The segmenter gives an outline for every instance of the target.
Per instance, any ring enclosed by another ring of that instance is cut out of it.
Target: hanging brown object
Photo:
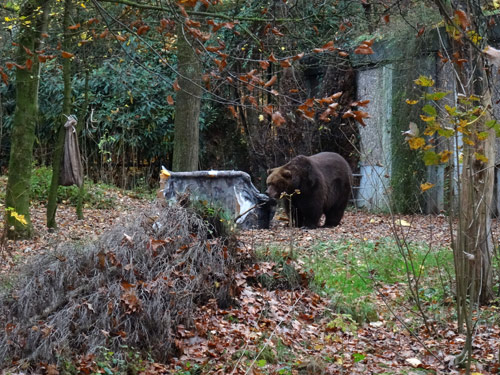
[[[68,119],[64,126],[65,128],[64,156],[60,174],[59,185],[65,186],[76,185],[80,187],[83,182],[83,171],[79,149],[78,138],[76,129],[77,119],[72,115],[66,118]]]

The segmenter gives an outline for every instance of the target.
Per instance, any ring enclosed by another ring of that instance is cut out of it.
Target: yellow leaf
[[[448,162],[450,157],[453,153],[451,151],[447,150],[446,150],[439,153],[440,159],[440,160],[442,163],[446,163]]]
[[[422,121],[426,122],[430,122],[435,120],[435,117],[434,116],[430,116],[420,115],[420,117],[422,120]]]
[[[418,103],[419,102],[418,100],[414,100],[406,99],[406,103],[410,105],[414,105]]]
[[[421,191],[424,192],[430,189],[436,185],[429,182],[427,182],[420,185],[420,187]]]
[[[398,220],[396,220],[395,224],[398,225],[406,227],[410,227],[411,225],[410,223],[402,219]]]
[[[435,82],[434,80],[429,77],[421,76],[419,78],[414,81],[414,83],[420,86],[426,87],[430,87],[434,86]]]
[[[485,163],[487,163],[489,159],[484,155],[476,152],[475,151],[474,155],[476,159]]]
[[[423,147],[425,144],[425,140],[421,137],[415,137],[413,138],[408,140],[408,141],[410,148],[416,150]]]
[[[432,136],[436,131],[436,128],[435,127],[427,126],[425,130],[424,131],[424,135],[428,136]]]
[[[163,179],[167,179],[171,176],[170,172],[166,169],[162,168],[160,175],[160,178]]]
[[[474,146],[475,145],[474,141],[473,141],[469,138],[465,138],[467,137],[463,138],[463,142],[471,146]]]
[[[14,211],[9,214],[16,219],[19,222],[24,225],[27,225],[27,222],[24,215],[21,215]]]

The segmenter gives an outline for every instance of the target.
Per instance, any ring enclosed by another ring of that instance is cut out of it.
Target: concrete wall
[[[394,99],[400,94],[401,86],[412,86],[411,81],[405,82],[400,79],[403,75],[421,75],[431,76],[436,82],[435,89],[452,93],[446,99],[449,105],[455,105],[455,76],[450,64],[442,64],[436,54],[440,47],[440,37],[437,30],[426,42],[420,44],[419,49],[413,50],[413,56],[401,56],[403,48],[398,48],[395,42],[377,42],[374,46],[375,55],[358,57],[354,64],[357,70],[357,100],[370,100],[368,106],[362,109],[370,114],[371,118],[366,120],[367,127],[360,127],[360,145],[361,149],[360,170],[360,183],[356,201],[358,206],[372,210],[388,210],[391,199],[391,178],[394,173],[394,158],[398,158],[398,151],[394,149],[398,134],[402,124],[408,129],[409,122],[421,123],[418,115],[412,114],[413,118],[395,119],[396,111]],[[427,167],[422,179],[435,184],[435,188],[428,190],[422,197],[421,211],[429,213],[441,213],[447,198],[445,194],[446,186],[454,190],[456,186],[456,175],[447,183],[444,165]],[[500,146],[500,141],[497,140],[496,169],[495,211],[500,212]],[[493,92],[493,103],[500,101],[500,89]],[[500,105],[494,105],[494,115],[500,120]],[[494,81],[499,83],[499,74],[494,72]],[[394,62],[404,60],[403,64]],[[442,151],[438,147],[437,152]],[[461,167],[457,164],[456,169]]]
[[[385,66],[359,71],[357,76],[358,100],[371,100],[364,110],[370,113],[370,118],[365,120],[366,127],[360,126],[360,145],[361,149],[360,166],[360,184],[357,194],[357,206],[372,210],[387,210],[389,202],[388,198],[389,180],[391,169],[391,126],[390,117],[392,110],[392,76],[393,72],[392,65]]]

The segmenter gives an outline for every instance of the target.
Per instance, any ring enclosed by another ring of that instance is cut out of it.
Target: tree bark
[[[182,25],[178,25],[177,30],[178,37],[177,44],[178,70],[179,75],[178,82],[180,89],[176,95],[174,130],[173,162],[172,169],[175,171],[192,171],[198,169],[199,153],[199,121],[201,102],[202,89],[201,84],[202,66],[200,61],[194,50],[193,43],[194,40]]]
[[[22,6],[20,12],[20,18],[25,20],[20,25],[17,54],[16,59],[17,63],[25,69],[16,68],[16,105],[11,136],[11,149],[9,163],[9,170],[5,201],[7,209],[12,208],[18,215],[24,215],[26,224],[17,220],[8,209],[6,213],[6,235],[12,239],[32,237],[33,229],[30,217],[30,185],[33,149],[38,112],[38,95],[40,67],[37,57],[33,54],[40,48],[42,31],[46,27],[49,10],[49,0],[28,0]],[[31,69],[27,68],[31,65]]]
[[[64,124],[67,120],[64,115],[71,115],[71,72],[71,59],[65,58],[62,63],[63,69],[63,82],[64,82],[62,115],[58,129],[58,134],[53,152],[52,175],[51,183],[48,196],[47,209],[46,216],[48,228],[57,228],[56,218],[57,202],[57,196],[59,185],[59,181],[66,129],[65,130]],[[64,34],[62,46],[64,51],[71,51],[71,34],[68,28],[71,24],[72,0],[65,0],[63,20],[63,26]]]

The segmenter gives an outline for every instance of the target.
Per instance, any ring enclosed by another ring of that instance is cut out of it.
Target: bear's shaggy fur
[[[325,217],[325,226],[335,226],[339,225],[351,194],[352,176],[351,168],[344,158],[337,153],[329,152],[323,152],[310,156],[300,155],[292,159],[285,165],[268,170],[267,185],[267,194],[274,199],[284,198],[285,210],[293,225],[300,227],[316,228],[320,224],[323,213]]]

